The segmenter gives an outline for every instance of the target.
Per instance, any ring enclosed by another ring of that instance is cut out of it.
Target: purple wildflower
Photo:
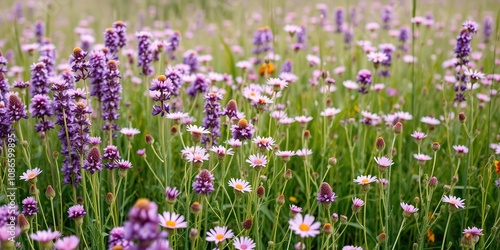
[[[459,66],[456,72],[456,78],[458,82],[454,89],[456,94],[454,101],[459,103],[465,101],[465,97],[464,92],[467,86],[463,83],[466,81],[466,75],[462,73],[460,69],[464,66],[467,66],[469,62],[469,56],[471,52],[471,46],[472,34],[477,33],[477,23],[470,21],[466,21],[462,24],[462,28],[457,38],[456,44],[454,50],[457,60],[456,66]]]
[[[96,96],[98,101],[101,101],[102,93],[102,85],[106,84],[107,69],[106,58],[105,54],[101,51],[94,51],[90,56],[89,62],[90,70],[90,83],[92,87],[90,92],[90,96]]]
[[[272,32],[269,27],[265,26],[258,29],[254,34],[253,40],[253,44],[255,47],[253,51],[253,53],[257,55],[263,53],[265,53],[269,51],[273,51],[272,40],[273,42],[273,36]]]
[[[38,212],[38,208],[36,199],[33,197],[29,196],[22,201],[22,214],[29,218],[37,214]]]
[[[166,101],[170,100],[171,96],[174,86],[171,80],[164,75],[161,75],[152,81],[150,91],[156,94],[152,96],[153,100],[160,103],[160,105],[154,105],[152,111],[152,115],[155,116],[159,114],[163,117],[166,114],[170,112],[170,106]]]
[[[45,27],[44,22],[39,20],[39,21],[36,22],[34,28],[34,33],[37,39],[37,43],[42,43],[42,40],[45,34]]]
[[[9,111],[4,101],[0,101],[0,146],[4,144],[3,143],[8,137],[12,132],[13,128],[12,130],[13,121],[11,118]]]
[[[137,250],[147,249],[154,241],[158,240],[160,236],[162,236],[160,231],[159,220],[157,204],[148,200],[149,199],[140,198],[131,209],[128,214],[128,220],[124,224],[124,240],[131,242],[135,242],[135,244],[128,249]]]
[[[21,119],[28,119],[26,108],[24,104],[18,96],[17,94],[13,93],[9,95],[8,100],[7,108],[9,117],[13,122],[18,121]]]
[[[372,83],[372,75],[370,71],[366,69],[363,69],[359,71],[357,77],[357,82],[360,83],[360,86],[358,91],[363,94],[367,94],[368,92],[368,90],[367,85],[368,85]]]
[[[10,91],[10,87],[8,81],[8,80],[5,76],[3,72],[1,72],[1,64],[0,67],[0,101],[4,101],[5,99],[6,94]]]
[[[69,215],[68,218],[73,219],[77,219],[81,218],[87,214],[83,206],[78,204],[70,207],[67,212],[68,212]]]
[[[183,64],[188,65],[189,67],[189,73],[194,73],[199,70],[198,69],[199,65],[198,54],[196,51],[192,50],[187,50],[189,51],[184,52],[183,57]]]
[[[151,49],[151,44],[150,37],[151,39],[151,34],[147,32],[138,32],[137,31],[136,36],[138,39],[138,47],[137,51],[138,55],[138,66],[143,68],[142,69],[142,74],[148,76],[153,74],[153,68],[149,64],[153,61],[153,57]]]
[[[404,26],[402,26],[399,32],[398,39],[401,43],[402,44],[398,47],[403,51],[406,52],[408,51],[408,48],[406,44],[409,38],[410,29],[408,27]]]
[[[168,68],[165,70],[165,74],[166,78],[170,80],[172,85],[170,91],[173,94],[171,95],[178,96],[179,94],[179,90],[182,86],[183,83],[182,74],[181,70],[180,70],[176,68]]]
[[[122,88],[120,81],[121,75],[116,61],[111,60],[106,64],[108,64],[106,80],[102,86],[101,84],[102,97],[101,95],[102,111],[102,119],[106,121],[102,129],[108,131],[119,131],[117,124],[113,122],[118,119],[119,115],[117,111],[120,107]]]
[[[119,46],[120,39],[117,34],[114,28],[109,28],[105,30],[104,35],[104,40],[106,48],[108,48],[110,54],[112,59],[117,59],[117,53],[119,49],[118,44]]]
[[[104,165],[105,167],[109,169],[113,169],[118,167],[116,164],[117,160],[122,158],[121,157],[117,147],[112,145],[108,145],[104,150],[103,158],[106,160],[108,160],[108,163]]]
[[[297,33],[296,44],[294,44],[294,49],[295,51],[307,49],[307,35],[306,31],[305,26],[301,26],[301,28],[299,32]]]
[[[220,118],[222,115],[221,109],[219,101],[222,100],[222,94],[215,92],[210,92],[204,95],[205,100],[204,109],[205,116],[203,120],[202,126],[211,132],[209,136],[204,135],[203,138],[202,143],[212,145],[217,145],[217,138],[220,137]]]
[[[251,139],[255,131],[252,124],[248,123],[249,122],[245,119],[240,119],[237,125],[233,125],[231,129],[232,133],[233,139],[242,141]]]
[[[341,33],[343,30],[344,17],[344,13],[345,13],[343,8],[337,8],[335,12],[335,16],[336,30],[337,33]]]
[[[492,33],[492,30],[493,20],[491,16],[487,16],[486,18],[485,16],[484,23],[483,33],[484,35],[484,43],[488,43]]]
[[[389,30],[391,26],[390,23],[390,22],[392,18],[392,7],[389,5],[388,5],[384,7],[382,11],[382,17],[383,27],[384,29]]]
[[[193,181],[192,187],[196,194],[207,195],[213,192],[214,190],[213,182],[215,179],[213,175],[208,170],[204,169],[196,176],[196,179],[194,183]]]
[[[115,227],[110,231],[108,245],[109,249],[114,249],[112,248],[116,246],[120,246],[124,249],[126,249],[133,244],[132,242],[125,239],[125,229],[122,227]]]
[[[354,30],[351,28],[347,28],[345,29],[344,30],[344,38],[343,40],[347,47],[350,47],[351,45],[352,39],[354,35]]]
[[[170,60],[174,60],[176,59],[176,55],[175,57],[174,52],[178,49],[180,44],[181,38],[179,31],[173,31],[175,32],[171,35],[169,37],[167,40],[167,44],[166,51],[169,55],[170,56]]]
[[[281,69],[281,73],[292,73],[293,65],[291,60],[287,59],[283,64]]]
[[[165,191],[167,202],[175,202],[177,198],[180,194],[180,191],[175,187],[166,187],[166,191]]]
[[[88,78],[89,74],[89,63],[86,59],[88,52],[83,51],[81,48],[78,47],[74,48],[73,53],[70,57],[69,60],[69,64],[70,64],[72,68],[72,72],[76,73],[75,74],[75,80],[77,83],[80,79],[84,80]]]
[[[40,94],[45,95],[49,93],[49,86],[48,73],[47,69],[46,64],[42,62],[39,62],[31,66],[31,95],[34,96]]]
[[[45,44],[40,47],[40,56],[38,61],[41,62],[45,63],[45,65],[47,72],[48,76],[55,76],[56,74],[55,67],[56,55],[55,50],[55,46],[51,43],[48,40]]]
[[[211,83],[210,79],[203,74],[199,73],[200,74],[196,74],[196,76],[194,80],[187,90],[186,89],[187,94],[193,97],[195,97],[197,93],[201,93],[204,94],[208,89]]]
[[[334,202],[336,197],[337,197],[334,192],[333,192],[331,187],[328,183],[324,182],[320,185],[320,189],[317,196],[318,203],[321,204],[330,205],[330,203]]]
[[[94,146],[90,150],[87,155],[87,157],[85,160],[83,168],[88,171],[92,174],[94,174],[97,170],[98,172],[102,171],[102,160],[100,152],[98,147]]]
[[[126,34],[127,28],[127,24],[121,21],[117,21],[113,23],[113,27],[118,38],[117,46],[120,48],[123,48],[127,43],[127,38]]]
[[[7,73],[8,71],[7,67],[6,67],[8,62],[7,58],[4,56],[3,55],[1,51],[0,52],[0,72],[3,73]]]
[[[54,123],[50,120],[46,120],[54,114],[53,104],[48,95],[35,95],[31,101],[30,108],[30,112],[33,118],[37,118],[41,120],[35,125],[36,132],[44,132],[54,128]]]

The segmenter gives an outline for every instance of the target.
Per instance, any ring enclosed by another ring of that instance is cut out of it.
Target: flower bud
[[[257,194],[258,198],[262,198],[265,194],[265,188],[263,186],[259,186],[257,189]]]
[[[432,150],[436,152],[437,151],[440,149],[440,144],[437,142],[433,142],[432,145]]]
[[[146,144],[150,145],[154,143],[154,139],[150,134],[146,134],[145,138],[146,142]]]
[[[403,126],[401,122],[397,122],[393,127],[393,132],[396,134],[400,134],[402,132]]]
[[[194,228],[191,228],[189,232],[189,236],[190,240],[195,240],[198,236],[198,230]]]
[[[30,228],[30,224],[28,220],[27,219],[24,214],[20,214],[18,217],[18,224],[21,229],[23,232],[27,232]]]
[[[376,140],[376,148],[378,152],[380,152],[384,150],[385,146],[385,142],[383,138],[382,137],[378,137]]]
[[[339,217],[337,213],[333,213],[331,216],[332,222],[335,223],[338,221]]]
[[[333,231],[332,225],[329,223],[325,223],[323,226],[323,232],[326,234],[331,234]]]
[[[46,189],[46,190],[45,194],[48,199],[52,200],[55,196],[56,195],[55,191],[52,187],[51,185],[48,185]]]
[[[191,212],[195,214],[197,214],[201,212],[202,208],[201,204],[198,202],[193,202],[191,206]]]
[[[283,194],[280,194],[277,199],[276,201],[278,205],[278,206],[282,206],[285,202],[285,198]]]
[[[114,202],[115,198],[113,194],[114,193],[108,192],[106,196],[106,202],[109,206],[110,205]]]
[[[387,237],[386,233],[383,232],[381,233],[377,236],[377,240],[379,244],[383,244],[386,241]]]
[[[251,218],[248,218],[250,219],[246,219],[244,222],[243,220],[242,227],[246,230],[250,230],[252,228],[253,222]]]
[[[466,120],[466,114],[465,116],[464,112],[460,112],[458,116],[459,120],[460,123],[464,123]]]
[[[438,180],[437,177],[433,176],[435,177],[431,177],[429,180],[429,187],[432,188],[436,188],[437,184],[438,184]]]
[[[337,164],[337,159],[334,157],[330,157],[328,160],[328,165],[332,166]]]
[[[285,172],[284,177],[286,180],[289,180],[293,178],[293,174],[291,169],[287,169]]]

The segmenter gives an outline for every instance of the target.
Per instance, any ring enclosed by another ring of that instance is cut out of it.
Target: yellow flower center
[[[29,173],[28,176],[29,179],[34,179],[32,178],[36,177],[35,173]]]
[[[361,180],[361,183],[364,184],[368,184],[369,182],[369,180],[368,179],[365,179]]]
[[[236,184],[235,186],[235,190],[236,189],[240,191],[243,189],[243,185],[239,184]]]
[[[262,164],[262,161],[260,159],[256,159],[254,162],[254,164],[258,165]]]
[[[450,200],[450,204],[455,205],[456,205],[456,200]]]
[[[224,239],[224,235],[222,234],[218,234],[214,237],[219,241],[222,241]]]
[[[303,223],[299,225],[299,228],[301,231],[305,231],[303,232],[309,231],[310,227],[310,226],[304,223]]]
[[[171,220],[167,220],[169,221],[165,221],[167,222],[165,223],[167,227],[175,228],[174,227],[176,226],[176,222]]]

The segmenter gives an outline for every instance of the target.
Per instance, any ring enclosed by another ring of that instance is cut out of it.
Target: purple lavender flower
[[[75,80],[73,75],[71,71],[70,70],[66,70],[62,72],[60,76],[63,81],[67,84],[67,88],[70,89],[74,89],[76,88],[76,84],[74,80]]]
[[[383,27],[384,29],[389,30],[391,27],[390,22],[392,18],[391,19],[392,13],[392,7],[389,5],[388,5],[384,7],[382,11],[382,17]]]
[[[301,26],[301,30],[297,33],[296,44],[294,44],[294,49],[295,51],[307,49],[307,35],[305,26]]]
[[[104,35],[104,40],[106,48],[108,48],[110,54],[112,59],[117,59],[117,53],[119,49],[118,44],[119,46],[120,39],[117,34],[114,28],[109,28],[105,30]]]
[[[104,150],[103,158],[109,162],[104,165],[106,169],[113,169],[118,168],[117,164],[116,164],[118,159],[122,159],[120,155],[117,147],[112,145],[108,145]]]
[[[253,42],[254,48],[253,53],[257,55],[263,53],[265,53],[274,49],[272,43],[273,39],[273,35],[271,30],[269,27],[265,26],[260,28],[254,33]]]
[[[204,94],[208,89],[211,83],[210,79],[203,74],[199,73],[200,74],[196,74],[196,76],[194,80],[187,90],[186,89],[187,94],[193,97],[195,97],[197,93],[201,93]]]
[[[113,27],[118,38],[117,46],[120,48],[123,48],[127,43],[127,38],[126,34],[127,28],[127,24],[122,21],[117,21],[113,23]]]
[[[174,54],[174,53],[178,48],[180,44],[181,39],[180,32],[178,31],[173,31],[175,32],[171,35],[169,37],[167,40],[167,44],[166,51],[170,56],[170,60],[175,60],[176,58]]]
[[[72,72],[76,73],[75,74],[75,80],[77,83],[80,79],[84,80],[88,78],[89,74],[89,63],[86,59],[88,53],[84,51],[81,48],[78,47],[74,48],[73,53],[70,57],[69,60],[69,64],[70,64],[72,68]]]
[[[5,98],[6,94],[10,91],[10,87],[8,81],[8,80],[5,76],[3,72],[0,72],[0,101],[5,101]]]
[[[17,94],[13,93],[9,95],[8,100],[7,108],[8,112],[8,116],[9,116],[11,121],[16,122],[14,121],[18,121],[21,119],[28,119],[26,108],[24,104],[18,96]]]
[[[69,215],[68,218],[73,219],[77,219],[81,218],[87,214],[83,206],[78,204],[70,207],[67,212],[68,212]]]
[[[54,128],[54,123],[50,120],[46,120],[54,115],[54,109],[53,104],[48,95],[35,95],[31,101],[30,108],[30,112],[33,118],[37,118],[41,120],[35,125],[36,132],[44,132]]]
[[[385,77],[389,77],[390,75],[389,67],[391,66],[392,62],[392,55],[395,50],[395,47],[391,44],[382,44],[378,47],[380,47],[381,52],[385,54],[387,58],[381,62],[381,65],[384,66],[384,69],[380,70],[379,75]]]
[[[2,52],[0,50],[0,72],[3,73],[7,73],[8,70],[6,66],[8,62],[7,58],[3,56]]]
[[[487,16],[486,18],[485,16],[484,23],[483,33],[484,35],[484,43],[488,43],[492,33],[493,20],[491,16]]]
[[[124,239],[127,241],[136,243],[128,249],[134,249],[140,250],[147,249],[153,242],[157,240],[161,237],[157,204],[148,200],[149,199],[140,198],[131,209],[128,214],[129,220],[124,223]]]
[[[10,116],[10,114],[6,105],[4,101],[0,101],[0,146],[3,146],[3,143],[8,137],[12,132],[13,128],[12,130],[13,121]]]
[[[153,74],[153,68],[149,64],[153,61],[153,57],[151,49],[151,40],[150,42],[151,35],[150,33],[141,31],[136,33],[136,37],[138,38],[138,50],[137,48],[138,56],[138,66],[143,68],[142,69],[142,74],[148,76]]]
[[[293,65],[291,60],[289,59],[288,59],[283,63],[280,73],[292,73]]]
[[[202,126],[211,132],[209,136],[204,135],[203,137],[202,144],[217,145],[217,140],[220,136],[220,118],[222,115],[221,109],[219,101],[222,100],[222,95],[217,92],[210,92],[204,95],[205,100],[204,109],[205,116],[202,123]]]
[[[109,234],[108,248],[111,249],[116,246],[120,246],[124,249],[126,249],[131,246],[132,246],[132,242],[125,239],[125,229],[122,227],[116,227],[111,230]]]
[[[169,91],[173,94],[171,95],[178,96],[179,94],[179,90],[182,86],[183,82],[182,76],[183,74],[180,69],[176,68],[167,68],[165,71],[165,75],[167,79],[169,79],[172,85],[170,90]]]
[[[183,57],[183,64],[188,65],[189,67],[189,73],[193,74],[194,73],[197,71],[198,71],[199,65],[198,54],[196,51],[192,50],[187,50],[189,51],[184,52]]]
[[[106,84],[106,79],[108,72],[106,61],[107,61],[106,56],[103,52],[99,50],[100,51],[94,51],[90,56],[89,62],[90,72],[90,83],[92,87],[90,92],[90,96],[96,96],[98,101],[101,101],[102,95],[102,85]]]
[[[192,187],[196,194],[207,195],[213,192],[214,190],[213,182],[215,179],[211,172],[209,170],[203,169],[196,177],[196,179],[194,183],[193,181]]]
[[[246,119],[240,119],[237,125],[233,125],[231,129],[232,131],[233,139],[240,140],[240,141],[249,140],[251,139],[255,131],[252,124],[248,123]]]
[[[368,85],[372,83],[372,75],[370,71],[366,69],[363,69],[359,71],[357,77],[357,82],[360,83],[360,86],[358,91],[363,94],[367,94],[368,92],[368,90],[367,85]]]
[[[37,43],[42,43],[42,40],[45,34],[45,27],[44,22],[40,20],[35,23],[34,32],[37,39]]]
[[[337,8],[335,12],[335,16],[336,30],[337,33],[341,33],[344,29],[343,27],[344,19],[344,9],[342,8]]]
[[[410,29],[408,27],[404,26],[402,27],[401,28],[398,36],[398,40],[402,43],[401,44],[399,47],[402,51],[407,52],[408,50],[408,48],[406,44],[409,38]]]
[[[477,23],[467,20],[462,25],[462,29],[457,37],[457,41],[454,50],[457,60],[456,66],[459,66],[456,72],[456,78],[459,84],[455,86],[456,97],[455,95],[454,101],[459,103],[465,101],[465,97],[464,92],[467,86],[463,83],[466,81],[466,77],[464,73],[462,73],[460,69],[464,66],[467,66],[469,62],[469,56],[471,52],[471,46],[472,34],[477,33]]]
[[[160,102],[160,105],[154,105],[152,111],[152,115],[155,116],[159,114],[162,116],[170,112],[170,106],[166,101],[170,100],[171,95],[174,87],[171,80],[164,75],[161,75],[152,81],[150,90],[158,93],[152,97],[155,102]]]
[[[33,197],[29,196],[22,201],[22,214],[29,218],[32,217],[38,213],[38,207],[36,199]]]
[[[87,157],[85,160],[83,168],[88,171],[91,173],[89,174],[94,174],[96,171],[101,172],[102,170],[102,161],[100,152],[98,147],[94,146],[90,150],[87,155]]]
[[[347,28],[345,29],[344,30],[344,38],[343,40],[347,47],[350,47],[351,45],[352,40],[354,33],[353,29],[351,28]]]
[[[356,10],[353,6],[353,8],[351,8],[350,13],[350,22],[351,22],[353,26],[357,26],[358,22],[357,24],[356,14]]]
[[[95,38],[94,36],[89,34],[85,34],[80,36],[80,45],[82,49],[82,50],[86,51],[90,51],[95,40]]]
[[[31,95],[34,96],[40,94],[45,95],[49,93],[49,89],[48,73],[47,69],[46,64],[42,62],[39,62],[31,66]]]
[[[38,61],[41,62],[45,63],[45,65],[47,72],[48,76],[55,76],[56,74],[55,67],[56,55],[55,51],[55,47],[50,41],[46,41],[40,48],[40,56]]]
[[[317,196],[318,203],[321,204],[329,205],[331,203],[335,201],[336,196],[331,187],[328,183],[324,182],[320,185],[320,189]]]
[[[121,99],[122,87],[120,81],[121,76],[116,61],[110,60],[108,64],[106,80],[102,86],[101,84],[101,90],[102,94],[101,98],[102,108],[102,119],[106,121],[102,129],[108,131],[119,131],[117,124],[113,122],[118,119],[119,115],[117,111],[120,109],[120,103]]]
[[[17,205],[16,205],[13,207],[10,206],[6,204],[7,205],[0,206],[0,227],[6,226],[10,222],[9,218],[11,217],[15,217],[17,218],[19,214]]]

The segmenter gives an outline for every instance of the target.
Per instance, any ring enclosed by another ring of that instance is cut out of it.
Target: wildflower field
[[[500,249],[500,47],[500,5],[498,0],[404,0],[314,1],[116,0],[1,0],[0,13],[0,249],[117,250],[222,249]]]

